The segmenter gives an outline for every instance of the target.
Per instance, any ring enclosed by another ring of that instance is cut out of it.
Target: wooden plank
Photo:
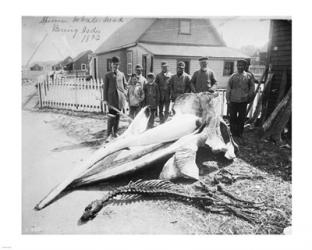
[[[42,98],[41,90],[42,86],[41,88],[42,84],[42,83],[39,82],[37,86],[38,86],[38,90],[39,102],[39,108],[42,108],[43,107]]]

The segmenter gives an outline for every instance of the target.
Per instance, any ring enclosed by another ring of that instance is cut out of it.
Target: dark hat
[[[143,69],[143,67],[139,64],[138,63],[135,67],[135,69]]]
[[[206,56],[202,57],[201,58],[200,56],[199,61],[208,60],[208,57]]]
[[[243,59],[239,59],[238,61],[237,59],[237,63],[244,63],[246,66],[248,64],[247,60]]]
[[[176,65],[180,68],[185,68],[185,63],[182,61],[178,62],[178,65]]]
[[[150,78],[154,78],[155,77],[154,73],[151,72],[147,74],[147,77]]]
[[[168,66],[168,63],[166,61],[162,61],[164,62],[161,62],[161,66]]]
[[[120,57],[116,56],[113,56],[111,60],[112,60],[112,63],[119,63],[120,61]]]

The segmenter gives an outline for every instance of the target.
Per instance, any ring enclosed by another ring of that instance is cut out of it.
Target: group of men
[[[199,93],[200,92],[209,92],[214,93],[217,89],[217,81],[212,70],[208,66],[208,57],[201,57],[199,60],[200,69],[191,76],[185,72],[185,63],[182,61],[177,63],[177,70],[176,74],[170,73],[168,63],[163,61],[161,64],[161,72],[157,74],[155,78],[153,73],[148,73],[148,80],[152,79],[157,86],[158,96],[157,104],[159,113],[160,123],[165,122],[169,115],[170,101],[174,102],[179,95],[189,92]],[[239,60],[237,64],[237,71],[230,77],[226,93],[226,98],[230,112],[230,125],[231,131],[234,136],[242,136],[243,128],[243,124],[245,120],[247,104],[252,100],[254,93],[254,78],[252,74],[248,72],[247,61],[243,60]],[[117,136],[119,122],[120,116],[120,112],[124,107],[127,100],[127,89],[128,83],[124,74],[119,69],[120,61],[120,57],[112,57],[111,64],[111,71],[106,74],[104,80],[104,103],[108,105],[108,114],[107,131],[108,141]],[[148,82],[142,74],[143,69],[141,65],[135,66],[135,74],[136,80],[144,87]]]

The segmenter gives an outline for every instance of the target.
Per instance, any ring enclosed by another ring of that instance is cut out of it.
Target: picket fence
[[[101,79],[87,81],[81,78],[72,79],[66,78],[64,79],[56,79],[47,81],[47,80],[38,83],[38,88],[39,104],[40,108],[52,108],[87,112],[108,113],[108,106],[103,104],[103,80]],[[227,116],[226,89],[218,89],[220,103],[218,113],[223,116]],[[255,110],[257,103],[262,92],[262,85],[255,98],[247,117],[251,117]],[[128,114],[130,108],[126,107],[122,112]]]
[[[96,112],[100,113],[107,112],[107,107],[102,103],[103,95],[103,80],[94,80],[86,81],[85,79],[77,78],[69,79],[68,77],[63,79],[57,79],[46,81],[38,83],[39,104],[41,108],[47,108],[45,107],[60,109],[88,112]]]

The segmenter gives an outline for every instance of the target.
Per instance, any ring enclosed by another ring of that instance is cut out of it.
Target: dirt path
[[[61,116],[49,113],[39,113],[23,111],[23,149],[22,184],[23,190],[22,205],[22,232],[28,234],[38,233],[69,234],[81,233],[86,234],[90,233],[95,234],[103,233],[112,234],[120,233],[137,234],[178,234],[186,232],[180,224],[179,224],[163,209],[158,208],[153,202],[149,202],[129,204],[125,206],[109,206],[104,212],[104,216],[100,216],[95,220],[83,226],[77,226],[77,222],[87,204],[93,200],[102,197],[103,192],[99,191],[75,191],[65,196],[60,200],[41,211],[34,211],[33,208],[38,201],[57,183],[61,181],[69,170],[73,168],[75,164],[90,154],[92,150],[84,148],[59,152],[52,152],[51,150],[62,145],[77,143],[77,140],[67,135],[64,130],[57,129],[50,123],[56,119],[61,119]]]

